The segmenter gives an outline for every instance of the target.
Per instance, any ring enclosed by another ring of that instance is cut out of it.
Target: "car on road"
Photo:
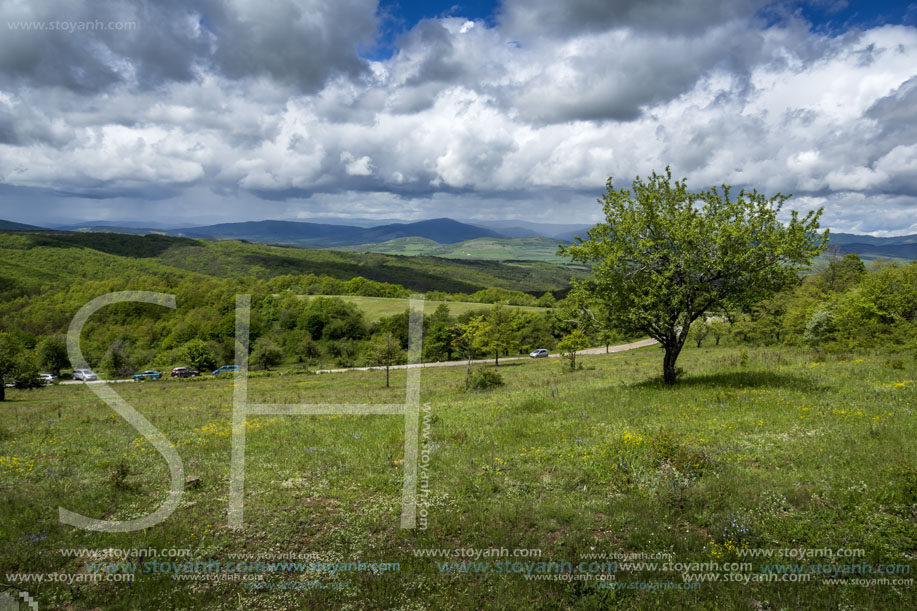
[[[236,372],[239,370],[238,365],[225,365],[213,371],[213,375],[218,375],[223,373]]]
[[[86,382],[91,381],[95,381],[99,379],[97,375],[88,369],[75,369],[72,375],[72,379]]]
[[[537,349],[532,352],[528,355],[532,358],[544,358],[549,356],[549,351],[546,349]]]
[[[135,381],[152,380],[160,380],[163,374],[159,371],[153,370],[147,370],[140,373],[132,375]]]
[[[45,385],[49,385],[59,378],[53,374],[47,373],[42,373],[38,375],[38,380],[42,382]]]
[[[179,366],[181,367],[176,367],[171,370],[170,375],[173,378],[186,378],[195,377],[200,375],[199,371],[188,368],[189,367]]]

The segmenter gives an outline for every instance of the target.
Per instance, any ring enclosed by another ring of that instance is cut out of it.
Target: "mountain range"
[[[572,241],[574,236],[584,236],[589,225],[539,223],[515,220],[486,222],[486,226],[480,221],[461,222],[450,218],[439,218],[414,222],[398,222],[367,226],[369,219],[360,219],[358,225],[279,220],[269,220],[227,223],[189,227],[173,227],[135,222],[116,223],[101,221],[70,225],[59,225],[49,229],[59,231],[98,232],[141,235],[152,234],[214,240],[238,240],[307,248],[337,248],[361,252],[378,252],[403,255],[429,255],[450,258],[515,259],[553,260],[552,253],[558,243]],[[855,253],[867,260],[880,258],[917,260],[917,234],[887,238],[843,233],[830,233],[830,250],[839,254]],[[49,228],[0,220],[0,231],[48,231]]]

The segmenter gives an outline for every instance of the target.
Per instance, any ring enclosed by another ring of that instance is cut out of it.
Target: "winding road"
[[[646,339],[635,342],[607,347],[592,348],[581,350],[576,354],[600,354],[621,352],[657,344],[657,340]],[[466,365],[468,360],[455,360],[457,361],[434,362],[406,365],[393,365],[389,369],[401,369],[421,367],[441,367]],[[355,367],[317,370],[316,373],[338,373],[352,371],[384,370],[384,367],[376,366],[368,367]],[[99,380],[87,382],[69,380],[58,382],[62,385],[83,384],[115,383],[136,382],[132,379],[116,379],[112,380]],[[499,360],[502,362],[525,360],[530,360],[530,356],[521,357],[504,357]],[[476,359],[471,361],[472,364],[489,363],[494,359]],[[548,358],[558,358],[563,355],[559,353],[548,354]]]
[[[657,344],[657,340],[646,339],[635,342],[607,347],[601,347],[585,349],[577,352],[577,354],[600,354],[621,352]],[[468,360],[458,360],[456,361],[432,362],[419,364],[403,365],[393,365],[389,369],[401,369],[421,367],[425,368],[432,367],[458,366],[467,364]],[[369,367],[359,367],[317,370],[316,373],[335,373],[351,371],[381,370],[385,367],[373,366]],[[526,356],[522,357],[501,357],[500,362],[527,360],[531,360],[531,357]],[[488,363],[492,362],[493,358],[472,360],[471,364]],[[548,354],[548,358],[560,358],[560,353]]]

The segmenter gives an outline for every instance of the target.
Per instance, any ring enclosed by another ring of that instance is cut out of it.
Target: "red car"
[[[186,367],[177,367],[172,370],[170,374],[172,378],[187,378],[199,376],[199,371],[193,370]]]

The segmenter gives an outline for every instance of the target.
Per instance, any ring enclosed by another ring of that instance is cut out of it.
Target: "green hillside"
[[[31,225],[4,220],[0,220],[0,231],[30,231],[43,230],[43,228]]]
[[[441,258],[396,256],[374,253],[353,253],[325,250],[313,250],[231,241],[211,241],[155,235],[140,236],[120,234],[63,232],[19,233],[0,232],[0,295],[7,298],[36,292],[49,285],[67,285],[82,281],[145,276],[189,277],[198,274],[218,278],[254,277],[264,279],[287,274],[316,274],[344,280],[359,276],[372,280],[399,284],[416,291],[474,292],[485,288],[496,287],[536,293],[567,288],[572,273],[582,276],[585,272],[537,261],[506,263],[494,261],[455,261]]]

